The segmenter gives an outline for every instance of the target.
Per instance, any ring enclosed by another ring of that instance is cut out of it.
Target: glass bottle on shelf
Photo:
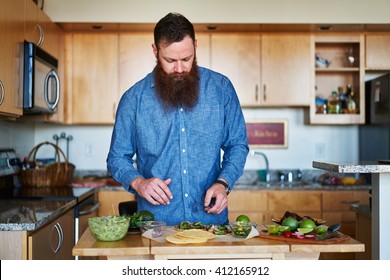
[[[351,91],[348,97],[347,102],[348,113],[352,114],[356,113],[356,102],[354,100],[354,95],[353,91]]]
[[[338,89],[338,93],[340,106],[340,113],[343,113],[347,111],[347,100],[345,92],[344,94],[344,89],[343,87],[339,87]]]
[[[339,114],[340,112],[340,106],[339,97],[336,91],[333,91],[331,95],[328,99],[328,113],[331,114]]]

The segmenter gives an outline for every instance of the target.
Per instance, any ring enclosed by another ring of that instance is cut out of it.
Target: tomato
[[[283,233],[284,237],[289,238],[293,235],[292,234],[290,231],[287,231]]]

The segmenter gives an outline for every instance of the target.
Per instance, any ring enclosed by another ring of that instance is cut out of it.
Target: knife
[[[332,224],[334,225],[329,226],[326,232],[323,233],[318,235],[316,238],[317,241],[321,241],[329,239],[335,237],[337,237],[339,234],[338,230],[341,228],[340,224]]]

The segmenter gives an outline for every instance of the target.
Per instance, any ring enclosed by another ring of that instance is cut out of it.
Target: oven
[[[4,203],[12,203],[12,201],[25,201],[28,206],[29,201],[58,201],[56,202],[77,201],[73,211],[74,215],[73,219],[74,225],[74,229],[73,244],[76,244],[82,234],[88,227],[88,217],[98,216],[98,210],[100,205],[97,199],[97,188],[77,187],[71,187],[67,186],[61,187],[47,187],[27,188],[20,185],[18,178],[20,161],[16,156],[15,151],[11,149],[0,149],[0,197]]]

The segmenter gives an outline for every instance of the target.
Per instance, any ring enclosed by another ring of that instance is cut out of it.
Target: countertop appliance
[[[58,64],[58,60],[42,49],[33,43],[24,41],[22,48],[23,52],[21,61],[23,61],[23,81],[22,93],[23,99],[23,114],[50,114],[56,111],[60,98],[60,80],[57,72]]]
[[[13,205],[17,202],[18,206],[22,203],[26,207],[19,207],[17,209],[29,209],[41,201],[42,208],[48,201],[47,205],[56,205],[55,202],[57,202],[59,207],[65,202],[75,201],[74,212],[74,232],[72,238],[74,240],[73,245],[77,243],[78,239],[88,226],[88,218],[94,216],[98,216],[98,209],[100,205],[96,198],[96,188],[89,188],[85,187],[75,188],[67,186],[62,187],[32,188],[27,188],[20,185],[18,178],[20,161],[16,156],[14,149],[0,149],[0,199],[2,200],[0,210],[4,208],[9,212],[9,209],[16,209],[12,206],[7,208],[7,204]],[[35,213],[38,224],[40,218],[45,219],[44,215],[41,217]],[[47,209],[48,211],[52,212],[56,209]],[[0,216],[4,216],[5,213],[0,213]],[[20,213],[20,218],[25,213]],[[12,218],[7,220],[12,223]],[[12,212],[14,216],[18,213]]]
[[[360,162],[365,162],[383,160],[390,160],[390,73],[385,74],[375,78],[366,82],[365,88],[366,92],[366,124],[359,126],[359,158]]]

